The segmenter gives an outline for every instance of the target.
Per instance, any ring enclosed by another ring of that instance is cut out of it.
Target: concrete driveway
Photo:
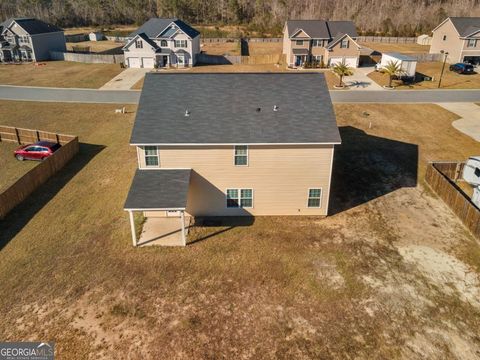
[[[350,90],[385,90],[366,75],[375,70],[374,67],[360,67],[355,69],[354,70],[354,75],[346,77],[344,79],[345,84],[349,86]]]
[[[151,71],[151,69],[137,68],[128,68],[112,79],[101,87],[100,90],[130,90],[133,85],[134,85],[144,77],[146,73]]]
[[[461,119],[454,121],[452,124],[456,129],[477,141],[480,142],[480,107],[474,103],[438,103],[438,105],[453,113],[454,113],[461,117]]]

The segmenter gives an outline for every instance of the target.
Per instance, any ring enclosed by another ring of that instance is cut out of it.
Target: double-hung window
[[[234,153],[234,162],[235,166],[248,166],[248,146],[244,145],[240,145],[242,146],[235,146]]]
[[[468,39],[467,42],[467,47],[469,48],[476,47],[477,43],[477,39]]]
[[[143,48],[143,44],[142,40],[136,40],[135,42],[135,46],[137,49],[141,49]]]
[[[323,46],[323,40],[315,39],[313,40],[312,41],[312,46],[315,47],[319,47]]]
[[[310,188],[308,191],[308,201],[307,206],[310,208],[320,208],[321,206],[322,189],[320,188]]]
[[[174,46],[177,48],[186,48],[187,46],[187,40],[174,40]]]
[[[226,194],[227,208],[253,208],[253,189],[227,189]]]
[[[349,48],[349,41],[348,39],[344,39],[341,41],[340,48]]]
[[[301,46],[303,46],[303,40],[296,40],[296,45]]]
[[[159,163],[159,157],[158,150],[156,146],[146,146],[144,147],[145,159],[145,163],[146,167],[158,167]]]

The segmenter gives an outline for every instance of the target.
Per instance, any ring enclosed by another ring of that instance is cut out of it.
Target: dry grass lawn
[[[89,64],[73,62],[57,61],[50,61],[41,66],[36,66],[32,64],[10,65],[0,65],[0,84],[5,85],[35,86],[46,87],[77,88],[99,88],[114,77],[119,74],[122,70],[118,64]]]
[[[189,72],[195,73],[220,72],[230,73],[255,72],[261,73],[270,72],[319,72],[324,73],[329,89],[333,89],[333,85],[338,83],[338,78],[331,70],[317,70],[313,69],[303,70],[299,70],[287,69],[285,65],[273,64],[253,65],[234,64],[230,65],[198,65],[194,67],[186,69],[178,69],[160,70],[163,72],[178,72],[182,73]],[[137,90],[141,90],[143,87],[144,80],[143,78],[135,84],[131,89]]]
[[[203,43],[201,46],[201,50],[208,54],[209,55],[240,55],[240,47],[239,42],[226,42],[224,43]]]
[[[38,162],[32,161],[19,161],[14,158],[13,153],[20,145],[12,142],[0,142],[0,193],[5,190],[31,169],[38,164]]]
[[[9,125],[80,135],[81,154],[0,223],[0,338],[6,341],[22,339],[55,340],[58,359],[109,358],[114,350],[116,358],[161,358],[194,359],[206,358],[319,359],[475,359],[480,352],[478,329],[480,325],[480,248],[445,205],[421,184],[426,160],[462,159],[480,152],[480,145],[457,131],[450,125],[455,116],[434,105],[335,105],[343,142],[336,152],[332,199],[332,216],[325,218],[258,218],[249,226],[237,220],[218,227],[194,227],[190,240],[199,240],[186,248],[132,248],[128,220],[122,208],[136,165],[136,152],[128,146],[135,108],[130,106],[128,115],[114,115],[115,105],[45,104],[0,101],[0,116]]]
[[[250,56],[261,55],[280,54],[282,53],[282,49],[283,43],[281,42],[249,42],[248,46],[249,48],[249,54]]]
[[[398,52],[406,54],[411,53],[429,53],[430,46],[426,45],[412,44],[396,44],[380,43],[364,42],[359,44],[361,45],[377,51],[381,53],[386,52]]]
[[[417,75],[425,75],[433,78],[433,81],[422,81],[418,82],[413,85],[405,85],[400,81],[394,80],[392,85],[400,89],[437,89],[443,63],[439,62],[419,62],[416,69]],[[448,65],[447,63],[443,76],[441,86],[442,89],[480,89],[480,73],[470,74],[472,75],[464,75],[449,71]],[[388,85],[388,75],[377,72],[371,72],[368,76],[380,85]]]
[[[108,54],[113,53],[118,53],[123,54],[123,50],[122,52],[121,49],[124,45],[124,44],[113,41],[104,40],[102,41],[90,41],[71,43],[67,43],[67,50],[72,51],[74,47],[90,47],[90,52],[95,53],[104,53]]]

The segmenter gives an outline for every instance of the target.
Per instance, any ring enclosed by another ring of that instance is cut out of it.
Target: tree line
[[[250,30],[267,33],[281,33],[282,27],[286,19],[315,19],[348,20],[354,21],[360,33],[366,35],[413,36],[430,32],[437,24],[448,16],[480,16],[480,0],[346,0],[171,0],[0,0],[0,14],[2,18],[28,16],[34,16],[63,27],[94,26],[105,26],[113,24],[140,24],[150,17],[177,17],[193,24],[244,25]]]

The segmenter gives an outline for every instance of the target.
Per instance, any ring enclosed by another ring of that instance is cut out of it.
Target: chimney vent
[[[279,107],[276,105],[274,105],[273,110],[274,111],[278,111]]]

